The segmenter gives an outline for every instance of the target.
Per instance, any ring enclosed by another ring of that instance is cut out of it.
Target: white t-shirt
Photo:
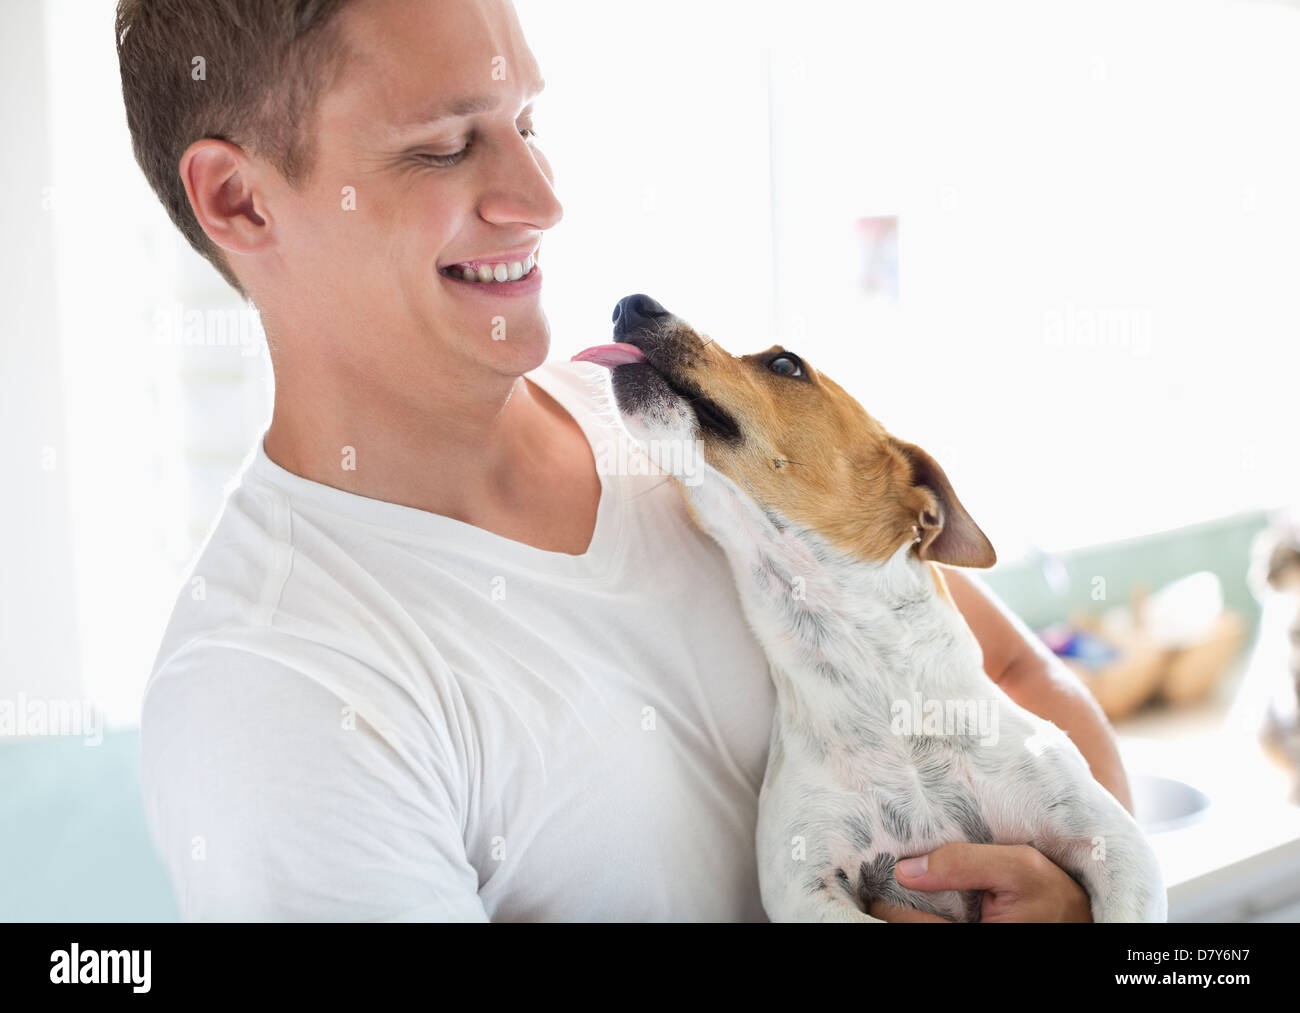
[[[290,474],[270,461],[259,442],[177,599],[146,693],[142,719],[143,784],[150,826],[187,920],[765,920],[758,889],[754,835],[775,700],[768,665],[746,623],[722,551],[691,524],[678,491],[662,476],[604,474],[594,540],[582,556],[539,550],[444,516],[349,493]],[[549,363],[528,375],[575,417],[595,451],[627,436],[615,419],[607,370],[588,363]]]

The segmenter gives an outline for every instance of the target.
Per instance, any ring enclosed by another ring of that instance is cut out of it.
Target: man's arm
[[[236,648],[198,644],[168,661],[145,695],[141,724],[142,780],[153,839],[168,869],[183,921],[401,921],[489,921],[478,892],[478,874],[466,857],[455,786],[460,780],[442,737],[421,735],[424,724],[441,725],[435,709],[411,708],[409,724],[400,713],[372,726],[369,710],[388,696],[377,683],[367,701],[360,663],[320,644],[280,649],[294,664]]]
[[[1017,704],[1057,725],[1071,738],[1088,763],[1094,778],[1111,792],[1131,813],[1133,808],[1130,791],[1111,728],[1099,705],[1075,675],[984,585],[961,570],[944,566],[941,571],[957,606],[983,650],[986,674]]]

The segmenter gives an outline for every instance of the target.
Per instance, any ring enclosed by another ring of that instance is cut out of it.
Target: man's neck
[[[414,396],[410,391],[380,388],[356,376],[343,382],[298,374],[277,386],[275,409],[264,443],[267,456],[286,471],[345,491],[458,519],[515,540],[556,551],[582,552],[589,540],[600,492],[590,448],[574,421],[544,391],[520,377],[490,378],[476,386],[449,384]]]

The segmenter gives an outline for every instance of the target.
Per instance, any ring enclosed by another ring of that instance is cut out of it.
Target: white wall
[[[774,34],[778,324],[894,431],[932,450],[1005,560],[1036,544],[1052,551],[1116,539],[1300,499],[1295,413],[1300,362],[1300,134],[1295,127],[1300,81],[1300,12],[1277,4],[1210,0],[1123,0],[842,4],[813,0],[784,10]],[[855,294],[853,216],[895,213],[901,220],[901,307],[893,318]]]
[[[134,161],[122,103],[113,32],[113,2],[44,0],[49,42],[47,77],[54,181],[59,200],[53,217],[61,340],[66,353],[63,383],[71,463],[68,471],[77,567],[76,592],[82,602],[80,658],[85,685],[113,724],[133,723],[174,596],[223,499],[223,489],[268,421],[271,392],[264,344],[223,344],[222,313],[237,313],[242,303],[218,274],[192,250],[172,224]],[[163,321],[185,319],[196,314],[205,326],[169,333]]]
[[[42,9],[32,2],[0,5],[0,110],[0,136],[6,138],[0,257],[4,312],[0,314],[0,371],[4,387],[0,402],[0,561],[0,699],[17,700],[19,696],[72,700],[80,698],[78,616],[69,522],[68,483],[73,462],[65,427],[58,303],[55,297],[51,158]]]

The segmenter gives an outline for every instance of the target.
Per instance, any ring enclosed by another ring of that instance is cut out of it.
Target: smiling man
[[[693,527],[673,486],[649,476],[597,474],[596,456],[627,439],[608,404],[608,374],[591,364],[546,364],[550,336],[540,300],[545,234],[563,214],[533,128],[533,102],[544,84],[510,5],[489,0],[121,0],[117,27],[124,96],[137,159],[179,229],[262,314],[276,379],[274,415],[197,561],[172,614],[147,691],[142,720],[144,783],[151,826],[187,919],[762,920],[753,839],[774,701],[766,663],[746,625],[721,551]],[[951,589],[985,650],[986,668],[1015,699],[1070,731],[1101,781],[1127,803],[1124,775],[1100,711],[995,601],[954,571]],[[987,916],[1029,919],[1088,918],[1087,898],[1071,878],[1029,848],[957,845],[939,849],[907,886],[988,888]]]

